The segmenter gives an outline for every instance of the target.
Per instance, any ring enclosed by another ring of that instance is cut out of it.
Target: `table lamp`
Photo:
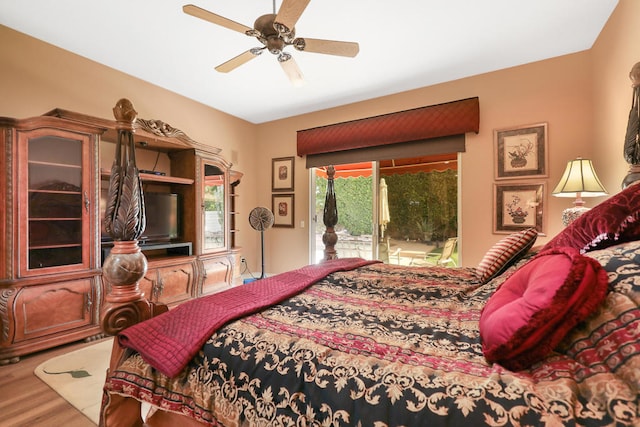
[[[562,221],[564,226],[568,225],[585,212],[589,210],[584,204],[582,197],[594,197],[603,196],[608,194],[596,174],[591,160],[579,158],[568,162],[562,178],[551,194],[558,197],[575,197],[574,206],[570,208],[565,209],[562,214]]]

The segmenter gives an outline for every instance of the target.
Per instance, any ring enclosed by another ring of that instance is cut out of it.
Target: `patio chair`
[[[443,249],[441,253],[431,253],[427,255],[424,261],[420,262],[420,265],[430,265],[445,266],[449,264],[456,266],[456,262],[452,257],[456,247],[458,238],[454,237],[446,240]]]

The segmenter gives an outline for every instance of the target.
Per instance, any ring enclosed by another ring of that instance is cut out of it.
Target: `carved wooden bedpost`
[[[103,263],[103,274],[107,288],[105,294],[105,302],[101,314],[101,328],[106,334],[113,335],[134,324],[152,317],[154,308],[144,297],[138,286],[139,281],[147,271],[147,259],[139,248],[137,239],[145,229],[144,199],[141,182],[135,160],[135,149],[133,135],[133,127],[137,114],[129,100],[120,99],[113,110],[117,123],[118,134],[115,158],[111,170],[109,189],[105,218],[105,228],[114,240],[114,247]]]
[[[323,220],[326,230],[322,238],[325,248],[324,252],[325,254],[324,260],[337,259],[337,254],[335,248],[338,238],[334,228],[338,221],[338,213],[334,185],[335,168],[333,166],[329,166],[327,170],[327,175],[328,179],[327,184],[327,189],[325,199],[323,215]]]
[[[640,61],[632,67],[629,76],[632,82],[633,93],[631,110],[630,111],[624,146],[624,155],[625,159],[629,164],[629,170],[622,183],[623,188],[635,182],[640,181]]]

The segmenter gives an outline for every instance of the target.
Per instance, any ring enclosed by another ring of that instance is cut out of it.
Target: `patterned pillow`
[[[527,253],[536,241],[538,234],[534,228],[530,228],[525,230],[511,234],[498,242],[486,253],[476,269],[477,274],[482,282],[486,283],[493,278],[499,275],[511,265]]]
[[[598,261],[580,254],[579,250],[572,248],[554,248],[545,252],[541,252],[519,269],[501,285],[489,299],[482,311],[479,324],[483,352],[488,362],[496,362],[511,370],[525,369],[547,356],[573,327],[593,313],[606,297],[608,278],[606,273]]]
[[[640,235],[640,183],[630,186],[596,206],[579,217],[545,245],[541,250],[565,246],[577,248],[583,253],[596,249],[601,249],[616,244],[638,239]]]

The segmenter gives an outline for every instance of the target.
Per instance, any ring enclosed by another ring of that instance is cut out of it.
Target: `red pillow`
[[[531,228],[510,234],[492,246],[486,253],[476,269],[476,272],[480,280],[484,283],[499,275],[521,258],[526,254],[536,241],[538,234],[535,228]]]
[[[604,299],[607,291],[608,277],[601,265],[594,259],[581,255],[576,248],[552,248],[538,254],[528,263],[523,266],[504,282],[488,300],[481,314],[479,326],[483,352],[488,362],[496,362],[512,370],[524,369],[541,360],[549,354],[575,325],[590,315]]]
[[[580,249],[582,253],[592,250],[605,248],[612,245],[638,239],[640,235],[640,183],[631,185],[619,193],[611,197],[580,216],[544,246],[542,251],[555,247],[567,246]]]

